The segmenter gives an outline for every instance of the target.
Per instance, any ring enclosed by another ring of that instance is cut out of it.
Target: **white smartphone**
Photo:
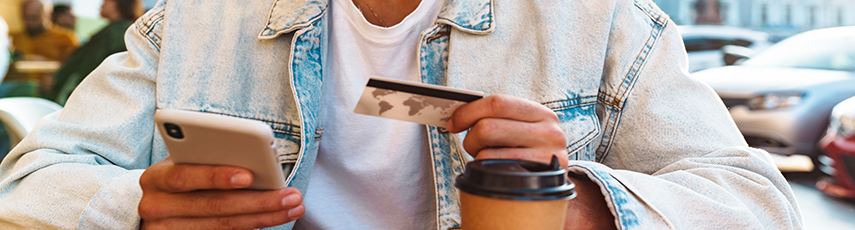
[[[276,153],[273,132],[271,128],[263,122],[216,114],[173,109],[158,109],[153,117],[165,144],[168,152],[176,164],[194,164],[235,166],[244,168],[252,171],[254,180],[248,188],[263,190],[285,188],[285,177]]]

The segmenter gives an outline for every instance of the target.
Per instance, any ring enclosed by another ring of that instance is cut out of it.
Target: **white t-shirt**
[[[436,204],[431,160],[425,127],[419,124],[357,114],[353,110],[369,78],[375,76],[419,82],[419,70],[417,54],[419,33],[434,24],[443,0],[422,0],[418,8],[397,25],[386,28],[370,24],[350,0],[332,0],[330,4],[330,38],[326,78],[324,82],[324,108],[321,116],[324,130],[317,159],[311,173],[309,185],[304,200],[306,214],[295,224],[295,229],[373,229],[436,229]]]

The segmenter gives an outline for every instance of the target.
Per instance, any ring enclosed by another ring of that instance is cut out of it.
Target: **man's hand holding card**
[[[552,110],[536,102],[505,95],[491,95],[483,98],[483,93],[433,85],[379,78],[371,78],[367,85],[354,112],[369,115],[420,123],[445,128],[449,131],[455,133],[469,130],[463,142],[464,150],[477,159],[500,158],[523,159],[549,163],[552,155],[557,155],[562,166],[567,166],[566,139],[558,124],[558,117]]]
[[[416,109],[410,110],[412,103],[418,102],[422,106],[435,106],[419,97],[432,97],[412,90],[397,92],[388,92],[382,90],[395,90],[397,86],[376,85],[376,82],[368,84],[359,104],[363,104],[363,99],[369,99],[374,106],[357,107],[356,112],[365,114],[421,123],[446,128],[449,132],[458,133],[469,129],[463,142],[464,150],[476,159],[521,159],[549,163],[553,155],[557,156],[562,167],[567,167],[568,161],[565,136],[559,125],[558,116],[550,109],[536,102],[505,95],[492,95],[468,100],[455,100],[448,97],[435,97],[449,101],[449,106],[436,105],[445,109],[438,115],[423,116],[431,113]],[[599,224],[614,220],[597,185],[590,180],[570,178],[576,186],[578,194],[569,204],[567,211],[566,229],[600,229]],[[381,107],[379,98],[398,93],[412,95],[393,99],[382,100],[392,105],[405,108],[405,115],[390,116],[386,113],[396,108]],[[442,94],[444,87],[408,82],[391,81],[398,84],[420,86],[424,88],[436,89],[434,93]],[[451,92],[469,92],[473,95],[484,95],[476,92],[455,89]],[[452,113],[446,117],[447,112]]]

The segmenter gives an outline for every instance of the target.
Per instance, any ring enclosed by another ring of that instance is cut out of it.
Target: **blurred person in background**
[[[8,26],[5,20],[0,16],[0,81],[1,83],[7,72],[10,61],[10,57],[9,46],[10,43],[8,35]]]
[[[21,12],[25,26],[25,31],[12,35],[12,43],[15,51],[21,55],[21,60],[31,60],[64,61],[80,44],[79,39],[73,31],[59,26],[51,26],[45,18],[46,11],[43,3],[37,0],[27,0],[22,3],[22,10]]]
[[[2,82],[7,72],[11,57],[9,50],[9,45],[10,43],[8,35],[8,25],[1,15],[0,18],[0,92],[2,92],[3,85]],[[10,142],[6,133],[5,128],[1,122],[0,125],[0,156],[5,156],[9,152],[10,146]]]
[[[66,4],[56,4],[53,9],[51,16],[51,20],[53,24],[71,30],[75,30],[76,22],[76,16],[72,12],[72,7]]]
[[[60,69],[55,76],[55,86],[45,97],[60,104],[64,104],[68,97],[80,82],[106,58],[110,55],[122,51],[126,51],[124,40],[124,34],[128,27],[140,16],[144,13],[141,0],[104,0],[101,9],[100,15],[111,23],[90,38],[89,42],[84,45],[74,52]]]

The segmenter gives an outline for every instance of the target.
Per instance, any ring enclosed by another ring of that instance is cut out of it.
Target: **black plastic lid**
[[[549,165],[531,161],[503,159],[492,159],[478,160],[467,163],[464,173],[456,177],[455,186],[462,191],[475,195],[499,199],[516,200],[546,200],[569,199],[575,197],[574,184],[566,178],[566,171],[558,164],[557,157],[554,155]]]

